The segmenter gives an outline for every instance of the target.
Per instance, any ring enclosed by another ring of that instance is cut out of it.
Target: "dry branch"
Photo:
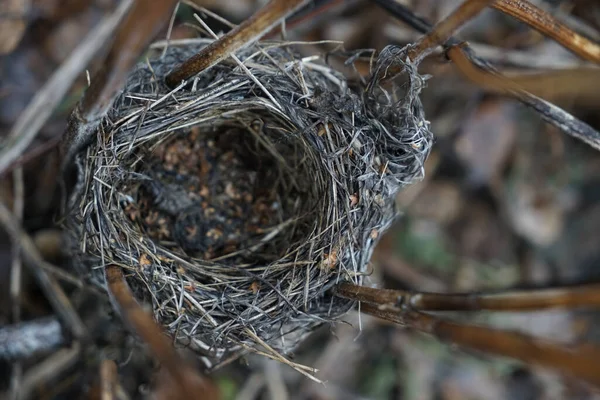
[[[482,310],[505,311],[527,311],[561,307],[600,307],[600,284],[581,285],[576,287],[532,290],[490,294],[450,294],[422,293],[362,287],[344,282],[336,288],[336,295],[361,302],[361,311],[408,328],[433,335],[437,338],[474,349],[502,356],[514,358],[528,363],[551,368],[582,379],[600,387],[600,370],[596,367],[600,354],[600,348],[590,346],[565,347],[518,333],[448,321],[418,311],[469,311]]]
[[[103,20],[87,35],[71,54],[68,60],[59,67],[34,97],[16,121],[7,137],[3,142],[0,152],[0,175],[23,153],[46,122],[69,89],[74,81],[88,65],[91,60],[99,51],[106,41],[114,31],[117,25],[128,9],[131,4],[131,0],[125,0],[114,13]]]
[[[570,287],[508,291],[496,293],[489,293],[449,294],[412,292],[364,287],[346,283],[342,283],[336,289],[336,294],[345,298],[373,304],[388,304],[396,307],[407,306],[415,310],[430,311],[477,311],[481,310],[500,311],[525,311],[555,308],[600,307],[600,284],[589,284]]]
[[[209,400],[217,398],[216,390],[205,378],[201,378],[177,353],[161,329],[136,301],[131,292],[120,267],[112,265],[105,268],[106,280],[112,300],[117,304],[124,320],[145,342],[159,361],[166,369],[176,384],[178,393],[185,398],[201,398]]]
[[[495,87],[514,97],[537,112],[547,122],[569,135],[581,140],[596,149],[600,149],[600,133],[587,124],[558,107],[519,88],[514,83],[510,83],[496,71],[494,67],[481,58],[477,57],[467,44],[451,36],[443,45],[446,50],[455,48],[453,56],[462,63],[457,66],[469,77],[477,77],[479,72],[484,71],[488,72],[494,76],[486,79],[486,84],[498,83]],[[426,34],[433,29],[432,24],[422,18],[415,15],[411,10],[394,0],[372,0],[391,14],[403,21],[422,33]],[[503,87],[506,83],[509,87]]]
[[[117,366],[115,362],[111,360],[102,360],[100,367],[100,391],[101,393],[100,400],[113,400],[116,398],[115,394],[119,385],[118,380]]]
[[[491,6],[496,9],[521,21],[545,35],[555,40],[562,45],[584,59],[600,64],[600,45],[577,33],[561,23],[548,13],[525,0],[495,0]]]
[[[228,57],[236,51],[253,43],[283,19],[307,2],[307,0],[272,0],[251,17],[219,39],[204,48],[197,54],[187,60],[166,77],[167,84],[171,87],[175,87],[179,84]]]
[[[71,332],[76,339],[83,339],[87,337],[87,331],[83,323],[74,309],[69,299],[54,277],[49,274],[48,270],[55,272],[64,278],[67,278],[78,285],[82,284],[79,280],[73,279],[67,274],[50,265],[43,260],[31,238],[22,230],[18,221],[4,203],[0,202],[0,224],[11,237],[13,241],[18,241],[20,245],[21,254],[25,262],[52,306],[61,320]]]
[[[72,156],[91,140],[97,126],[111,106],[115,96],[122,87],[131,70],[158,32],[166,26],[176,5],[178,0],[136,0],[131,9],[119,26],[108,54],[100,69],[93,77],[89,87],[71,115],[62,148],[63,156],[63,168],[72,160]]]
[[[447,54],[461,72],[469,79],[485,88],[491,88],[497,91],[508,94],[518,99],[525,104],[537,111],[546,122],[550,123],[569,135],[578,139],[586,143],[595,149],[600,150],[600,133],[587,124],[577,119],[560,108],[523,90],[517,83],[513,82],[500,74],[487,64],[477,64],[472,54],[466,46],[455,46],[448,49]],[[596,85],[592,82],[591,86]]]
[[[592,345],[581,345],[567,347],[519,333],[472,325],[457,323],[414,311],[374,306],[369,304],[363,304],[361,311],[402,326],[435,336],[436,338],[473,349],[505,357],[513,358],[530,364],[553,369],[565,374],[582,379],[600,388],[600,370],[597,363],[600,358],[600,348]]]
[[[447,42],[447,41],[457,29],[472,19],[487,7],[494,0],[466,0],[455,10],[447,17],[441,21],[423,37],[409,53],[409,57],[416,63],[418,63],[435,49],[439,45]]]

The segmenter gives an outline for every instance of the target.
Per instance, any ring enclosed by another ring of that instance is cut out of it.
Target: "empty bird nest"
[[[371,80],[349,80],[318,57],[301,58],[287,42],[260,42],[237,53],[245,68],[229,58],[172,90],[163,82],[170,71],[209,42],[201,39],[191,44],[170,46],[165,52],[137,66],[98,129],[95,141],[77,156],[79,183],[72,197],[68,226],[74,249],[74,260],[96,284],[104,286],[104,266],[118,265],[128,272],[128,280],[139,300],[151,304],[155,319],[181,344],[198,351],[209,364],[242,349],[288,353],[314,326],[335,320],[350,309],[352,303],[332,295],[330,289],[340,281],[362,282],[374,245],[395,217],[395,194],[405,185],[420,177],[432,139],[418,96],[424,81],[413,64],[405,63],[405,49],[387,47],[374,62]],[[391,67],[402,70],[399,79],[382,81]]]

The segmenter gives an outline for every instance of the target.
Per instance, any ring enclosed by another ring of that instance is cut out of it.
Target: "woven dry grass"
[[[209,366],[240,350],[256,350],[274,358],[293,349],[302,337],[318,325],[336,320],[353,306],[351,302],[332,296],[327,290],[342,280],[359,284],[365,274],[374,245],[396,216],[395,195],[402,187],[421,177],[432,139],[418,96],[424,82],[412,64],[404,64],[406,50],[388,46],[375,61],[371,80],[347,79],[317,57],[300,58],[289,42],[260,42],[237,54],[244,67],[230,58],[171,91],[164,83],[165,74],[209,42],[201,39],[181,45],[172,44],[165,53],[137,66],[96,134],[97,139],[78,155],[79,183],[72,197],[68,223],[76,263],[91,280],[103,287],[103,268],[113,263],[125,269],[138,298],[151,305],[156,319],[182,344],[200,353]],[[400,67],[403,72],[398,79],[386,80],[385,72]]]

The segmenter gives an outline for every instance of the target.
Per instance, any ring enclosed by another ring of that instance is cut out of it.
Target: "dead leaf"
[[[147,254],[142,254],[139,260],[139,265],[142,267],[146,267],[151,265],[152,263],[150,259]]]
[[[337,263],[337,252],[338,251],[334,250],[330,252],[332,253],[325,253],[323,257],[323,259],[321,263],[321,268],[328,269],[334,269]]]

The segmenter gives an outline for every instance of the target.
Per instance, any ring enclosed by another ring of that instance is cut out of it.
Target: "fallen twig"
[[[177,353],[162,331],[149,314],[147,314],[137,302],[131,292],[120,267],[110,264],[105,271],[106,280],[111,298],[118,307],[125,321],[145,342],[176,384],[178,393],[184,398],[194,398],[213,399],[217,398],[216,390],[208,381],[193,370]]]
[[[368,303],[381,304],[389,304],[396,307],[407,306],[415,310],[430,311],[478,311],[482,310],[499,311],[525,311],[555,308],[600,307],[600,284],[589,284],[570,287],[520,290],[492,293],[450,294],[415,292],[364,287],[347,283],[343,283],[337,287],[336,294],[342,297]]]
[[[114,41],[102,66],[92,79],[89,87],[71,115],[61,149],[63,153],[63,169],[69,164],[73,156],[90,141],[96,128],[111,106],[115,96],[122,87],[131,69],[138,61],[139,56],[143,53],[159,31],[167,24],[178,1],[172,0],[155,1],[151,0],[134,0],[133,6],[121,23],[115,35]]]
[[[91,60],[100,50],[111,35],[131,4],[131,0],[127,0],[122,2],[115,12],[99,23],[83,40],[74,50],[68,60],[59,67],[45,84],[36,94],[27,107],[21,114],[3,143],[0,153],[0,174],[6,170],[23,152],[30,144],[51,115],[55,108],[60,103],[72,84],[87,66]]]
[[[592,345],[564,346],[516,332],[505,331],[484,327],[453,322],[441,318],[410,310],[402,310],[392,307],[385,307],[363,304],[361,311],[388,321],[425,333],[430,334],[442,340],[474,349],[501,356],[513,358],[531,364],[554,369],[568,375],[579,378],[600,388],[600,370],[597,363],[600,358],[600,348]]]
[[[0,225],[4,228],[14,241],[19,241],[22,257],[55,311],[62,321],[71,332],[76,339],[83,339],[87,337],[87,331],[83,323],[75,311],[70,301],[60,285],[56,281],[55,277],[48,274],[48,269],[53,270],[59,274],[63,279],[68,277],[69,280],[76,284],[81,285],[81,282],[75,278],[71,278],[69,274],[62,272],[57,268],[50,265],[43,260],[31,238],[21,229],[18,221],[4,203],[0,202]]]
[[[204,48],[197,54],[187,60],[166,77],[167,84],[171,87],[175,87],[188,79],[228,57],[233,53],[238,50],[253,43],[266,33],[284,18],[289,15],[307,2],[307,0],[272,0],[251,17],[219,39],[213,42]]]
[[[493,0],[466,0],[447,17],[442,20],[425,35],[418,42],[409,52],[408,55],[413,62],[418,64],[424,58],[432,52],[439,45],[446,42],[456,30],[477,15],[493,2]]]
[[[100,387],[101,393],[100,400],[113,400],[116,398],[115,393],[117,391],[118,381],[117,366],[115,362],[111,360],[103,360],[100,366],[100,380],[101,382]]]
[[[20,252],[20,241],[12,239],[12,260],[10,276],[10,293],[12,317],[12,323],[19,323],[21,320],[21,302],[22,280],[22,258]],[[24,194],[23,168],[15,168],[13,172],[13,211],[16,218],[21,221],[23,217],[24,207]],[[10,391],[12,396],[17,398],[23,371],[22,365],[19,361],[15,361],[12,365],[10,385]]]
[[[548,102],[522,90],[513,83],[503,90],[540,114],[543,119],[567,134],[585,142],[596,149],[600,149],[600,133],[587,124],[558,107]],[[452,53],[456,60],[463,61],[459,66],[464,73],[469,72],[468,77],[474,77],[479,70],[487,71],[495,75],[497,81],[502,84],[506,84],[508,80],[500,75],[490,64],[475,55],[468,45],[453,37],[449,37],[443,45],[447,50],[455,48]],[[434,28],[432,24],[422,18],[417,16],[408,8],[396,1],[390,0],[372,0],[391,14],[403,21],[422,33],[427,33]]]
[[[462,46],[453,46],[447,52],[448,56],[462,73],[467,77],[476,83],[482,86],[506,93],[518,99],[538,112],[545,121],[557,127],[567,134],[580,140],[586,143],[595,149],[600,150],[600,133],[587,124],[579,120],[560,108],[524,90],[516,83],[504,77],[487,64],[479,64],[468,47]],[[596,85],[592,82],[591,86]]]
[[[600,64],[600,45],[577,33],[561,23],[548,13],[525,0],[495,0],[490,6],[525,23],[534,29],[547,36],[553,39],[574,53],[587,60]]]
[[[65,349],[61,349],[40,363],[28,370],[24,376],[20,394],[20,400],[27,400],[33,397],[36,391],[42,383],[50,382],[66,370],[74,365],[81,355],[81,346],[76,341],[71,348]]]

